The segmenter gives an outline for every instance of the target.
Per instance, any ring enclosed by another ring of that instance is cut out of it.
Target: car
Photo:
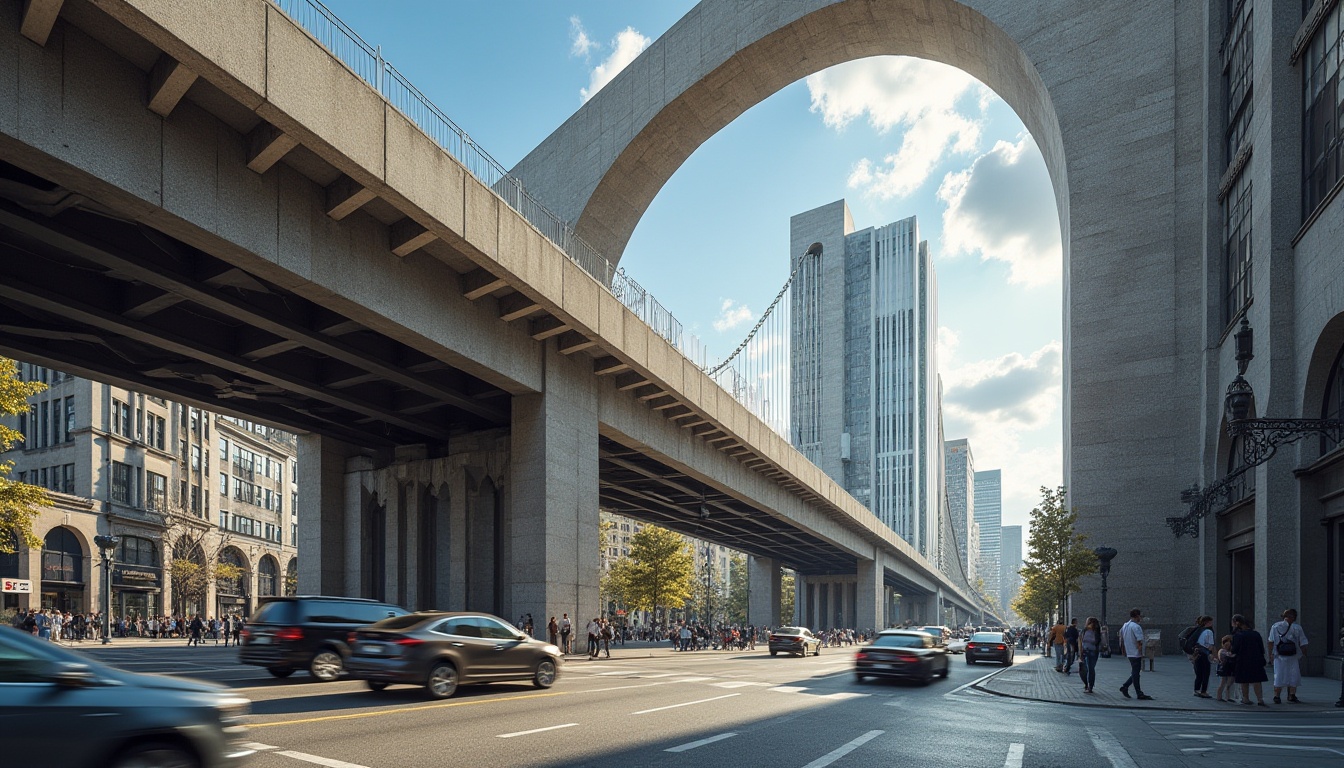
[[[1009,665],[1013,663],[1015,652],[1014,645],[1003,632],[976,632],[967,641],[965,652],[966,664],[972,665],[982,661],[997,661],[1002,664]]]
[[[352,630],[392,617],[405,615],[409,612],[395,605],[368,599],[322,596],[271,597],[263,602],[240,632],[239,658],[242,663],[266,667],[273,676],[284,679],[298,669],[306,669],[317,681],[330,682],[340,678],[349,653],[348,638]]]
[[[945,647],[951,638],[951,632],[947,627],[941,626],[927,626],[925,627],[916,628],[916,631],[921,631],[929,634],[934,638],[935,644],[941,647]]]
[[[955,654],[964,653],[966,646],[968,642],[967,638],[961,637],[955,637],[948,641],[945,647],[948,653]]]
[[[4,755],[17,765],[49,763],[76,768],[149,766],[195,766],[199,768],[225,768],[239,765],[255,751],[249,746],[244,719],[251,709],[249,700],[215,684],[166,676],[132,673],[95,662],[88,657],[7,626],[0,626],[0,734],[4,734]]]
[[[915,679],[927,685],[936,677],[948,677],[950,670],[947,651],[936,643],[934,637],[922,630],[884,630],[877,635],[872,642],[862,647],[856,654],[855,669],[856,680],[861,683],[870,677]]]
[[[393,617],[354,631],[350,638],[351,653],[345,667],[350,678],[364,680],[371,690],[380,691],[392,684],[423,685],[431,699],[451,698],[460,685],[512,681],[531,681],[536,688],[550,688],[559,677],[563,654],[557,646],[530,637],[499,617],[487,613],[426,611]]]
[[[781,652],[803,656],[810,654],[816,656],[820,654],[821,646],[821,639],[813,634],[806,627],[780,627],[770,632],[768,640],[768,649],[771,656],[775,656]]]

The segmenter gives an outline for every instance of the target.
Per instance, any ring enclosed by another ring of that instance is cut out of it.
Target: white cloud
[[[603,87],[613,79],[652,42],[651,38],[643,35],[630,26],[617,35],[611,44],[612,53],[591,71],[589,87],[580,89],[581,101],[586,102]]]
[[[571,57],[587,57],[594,47],[600,47],[589,37],[578,16],[570,16]]]
[[[719,316],[712,324],[715,330],[721,333],[753,321],[753,313],[746,305],[735,305],[734,301],[730,299],[722,301]]]
[[[884,199],[908,196],[922,185],[946,153],[972,153],[978,148],[981,123],[956,111],[957,100],[969,92],[977,94],[982,113],[989,103],[985,96],[986,89],[966,73],[946,65],[909,57],[877,57],[840,64],[806,78],[811,98],[811,112],[820,113],[826,125],[841,131],[853,120],[866,114],[870,125],[881,134],[898,127],[904,130],[899,148],[876,162],[864,157],[849,177],[849,186]]]
[[[976,159],[967,170],[946,175],[937,194],[946,205],[943,216],[943,244],[946,255],[979,254],[982,260],[998,260],[1010,265],[1010,282],[1032,286],[1056,283],[1062,279],[1062,253],[1059,224],[1054,194],[1040,151],[1031,137],[1023,135],[1017,143],[999,141],[990,151]]]

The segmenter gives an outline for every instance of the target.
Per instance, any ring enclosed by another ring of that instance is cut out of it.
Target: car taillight
[[[424,641],[420,639],[412,637],[404,637],[395,641],[395,644],[402,646],[417,646],[424,643]]]
[[[352,631],[347,636],[347,643],[350,645],[355,645],[357,638],[357,633]]]
[[[797,643],[802,642],[802,638],[800,637],[793,637],[791,641]]]
[[[967,643],[966,647],[968,650],[973,649],[974,649],[978,646],[974,643]]]
[[[856,654],[856,660],[864,660],[868,658],[868,654],[861,651]]]
[[[1001,644],[996,646],[997,651],[998,650],[1005,650],[1006,646]]]
[[[275,634],[276,639],[282,641],[297,641],[303,639],[303,630],[299,627],[285,627],[278,630]]]
[[[243,628],[240,633],[240,636],[245,639],[250,638],[252,634],[250,630],[246,628]]]

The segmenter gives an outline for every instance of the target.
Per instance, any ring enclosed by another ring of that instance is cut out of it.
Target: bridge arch
[[[636,226],[662,187],[699,146],[753,106],[796,81],[837,64],[880,55],[906,55],[940,62],[962,69],[992,89],[1015,110],[1040,147],[1055,191],[1066,262],[1069,248],[1069,192],[1063,135],[1052,97],[1033,60],[1017,41],[1035,33],[1043,15],[1012,0],[816,0],[796,3],[740,3],[705,0],[690,11],[513,169],[533,195],[575,226],[576,232],[610,261],[617,264]]]

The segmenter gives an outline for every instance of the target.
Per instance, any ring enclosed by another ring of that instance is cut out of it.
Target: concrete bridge
[[[814,625],[878,626],[897,620],[936,621],[951,607],[960,621],[977,613],[976,602],[716,384],[368,84],[268,1],[33,0],[0,8],[0,249],[0,352],[300,431],[300,591],[376,596],[413,607],[488,609],[505,616],[587,615],[598,607],[598,505],[734,547],[751,554],[751,621],[778,624],[780,566],[799,571],[798,620]]]

